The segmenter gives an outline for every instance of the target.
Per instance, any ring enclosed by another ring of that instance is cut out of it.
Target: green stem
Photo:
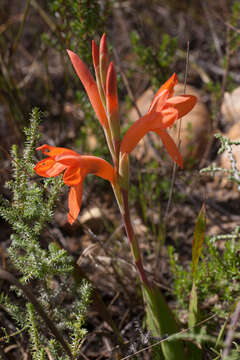
[[[128,198],[128,191],[124,189],[121,190],[123,202],[123,208],[124,212],[122,214],[125,228],[127,236],[130,246],[133,258],[134,258],[135,265],[137,269],[140,280],[142,285],[144,284],[146,287],[151,288],[151,286],[146,276],[146,275],[145,271],[143,267],[141,254],[140,252],[139,245],[134,233],[133,227],[131,222],[129,209]]]

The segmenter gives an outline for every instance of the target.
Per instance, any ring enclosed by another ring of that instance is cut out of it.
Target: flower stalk
[[[159,135],[167,151],[174,161],[182,168],[183,161],[177,146],[166,130],[178,119],[189,113],[196,103],[197,99],[191,95],[174,96],[174,87],[177,83],[176,73],[164,84],[160,88],[155,95],[147,113],[133,124],[128,130],[121,141],[120,132],[119,110],[116,73],[113,62],[109,63],[109,56],[105,33],[101,39],[99,49],[93,40],[92,45],[92,53],[96,82],[92,76],[87,67],[77,55],[68,49],[68,54],[73,66],[85,89],[98,119],[104,131],[113,161],[113,165],[102,159],[92,156],[79,154],[71,150],[44,145],[39,148],[48,157],[38,163],[35,167],[35,171],[41,176],[49,177],[57,176],[64,171],[63,181],[70,187],[69,196],[69,210],[68,219],[71,224],[76,220],[81,207],[83,186],[83,181],[89,172],[103,178],[111,183],[122,217],[131,252],[141,285],[142,291],[146,306],[148,324],[154,336],[160,336],[166,333],[171,334],[178,332],[178,325],[160,290],[148,280],[143,265],[141,253],[138,241],[135,235],[130,216],[128,196],[129,188],[129,154],[134,150],[138,143],[148,132],[152,131]],[[162,342],[162,350],[166,360],[182,360],[186,358],[182,342],[177,340],[172,342]]]
[[[150,288],[150,284],[148,280],[144,269],[143,266],[141,254],[139,246],[138,241],[134,233],[134,230],[131,221],[129,209],[128,197],[128,193],[129,192],[122,188],[121,192],[123,200],[123,207],[124,211],[122,214],[125,229],[129,243],[131,251],[134,261],[141,283]]]

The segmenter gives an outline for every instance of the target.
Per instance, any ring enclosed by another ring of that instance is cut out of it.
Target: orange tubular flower
[[[34,169],[37,174],[44,177],[54,177],[60,175],[64,170],[63,180],[66,185],[70,186],[68,201],[69,211],[68,220],[71,225],[76,219],[80,211],[82,200],[83,181],[88,173],[94,174],[113,183],[114,177],[114,169],[108,162],[100,158],[94,156],[80,155],[76,152],[65,148],[50,146],[46,144],[36,149],[41,151],[48,157],[38,162]]]
[[[183,167],[183,160],[175,143],[166,130],[169,127],[173,125],[176,120],[182,117],[192,110],[197,101],[196,97],[192,95],[173,96],[173,91],[174,87],[177,83],[177,77],[174,73],[171,78],[167,82],[162,85],[155,95],[149,109],[147,114],[136,121],[129,129],[125,135],[121,143],[121,153],[131,153],[135,148],[139,141],[150,131],[157,133],[160,137],[167,151],[174,161],[181,167]]]

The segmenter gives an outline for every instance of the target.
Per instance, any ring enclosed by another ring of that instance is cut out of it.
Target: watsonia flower
[[[66,185],[70,186],[70,189],[68,199],[68,205],[69,209],[68,218],[69,223],[72,224],[76,219],[80,211],[82,200],[83,182],[87,174],[91,173],[109,181],[112,185],[114,180],[114,169],[108,162],[103,159],[93,156],[85,155],[81,155],[74,151],[66,148],[50,146],[46,144],[37,148],[37,150],[41,150],[48,157],[37,163],[34,169],[37,174],[44,177],[54,177],[60,175],[64,170],[63,180]]]
[[[129,129],[122,140],[120,149],[121,155],[125,154],[129,154],[133,151],[140,140],[150,131],[157,133],[160,137],[167,151],[174,161],[181,167],[183,166],[183,161],[178,149],[171,136],[167,133],[166,129],[172,126],[176,120],[182,117],[191,111],[197,101],[196,97],[192,95],[187,95],[173,96],[174,91],[174,87],[177,83],[177,77],[174,73],[171,78],[161,86],[155,95],[149,109],[148,113],[136,121]]]

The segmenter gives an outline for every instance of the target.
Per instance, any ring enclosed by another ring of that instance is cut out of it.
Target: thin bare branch
[[[171,184],[170,192],[168,201],[165,214],[164,220],[165,224],[168,217],[173,195],[174,186],[176,178],[177,166],[175,162],[174,161],[172,173]],[[185,68],[184,85],[184,95],[186,92],[186,88],[187,80],[189,65],[189,40],[187,43],[186,66]],[[181,131],[182,119],[180,119],[178,128],[178,132],[177,139],[178,145],[179,151],[181,146],[181,141],[180,137]]]
[[[205,1],[204,0],[201,4],[203,8],[206,18],[208,22],[209,27],[212,35],[213,40],[216,50],[217,53],[220,61],[223,59],[223,54],[221,48],[220,42],[216,32],[215,30],[215,26],[214,25],[211,17],[211,13],[209,10],[209,8]]]
[[[224,349],[222,355],[222,359],[224,359],[229,355],[232,343],[233,338],[234,336],[234,332],[238,324],[238,322],[240,315],[240,301],[238,301],[234,312],[231,318],[230,325],[226,336]]]

